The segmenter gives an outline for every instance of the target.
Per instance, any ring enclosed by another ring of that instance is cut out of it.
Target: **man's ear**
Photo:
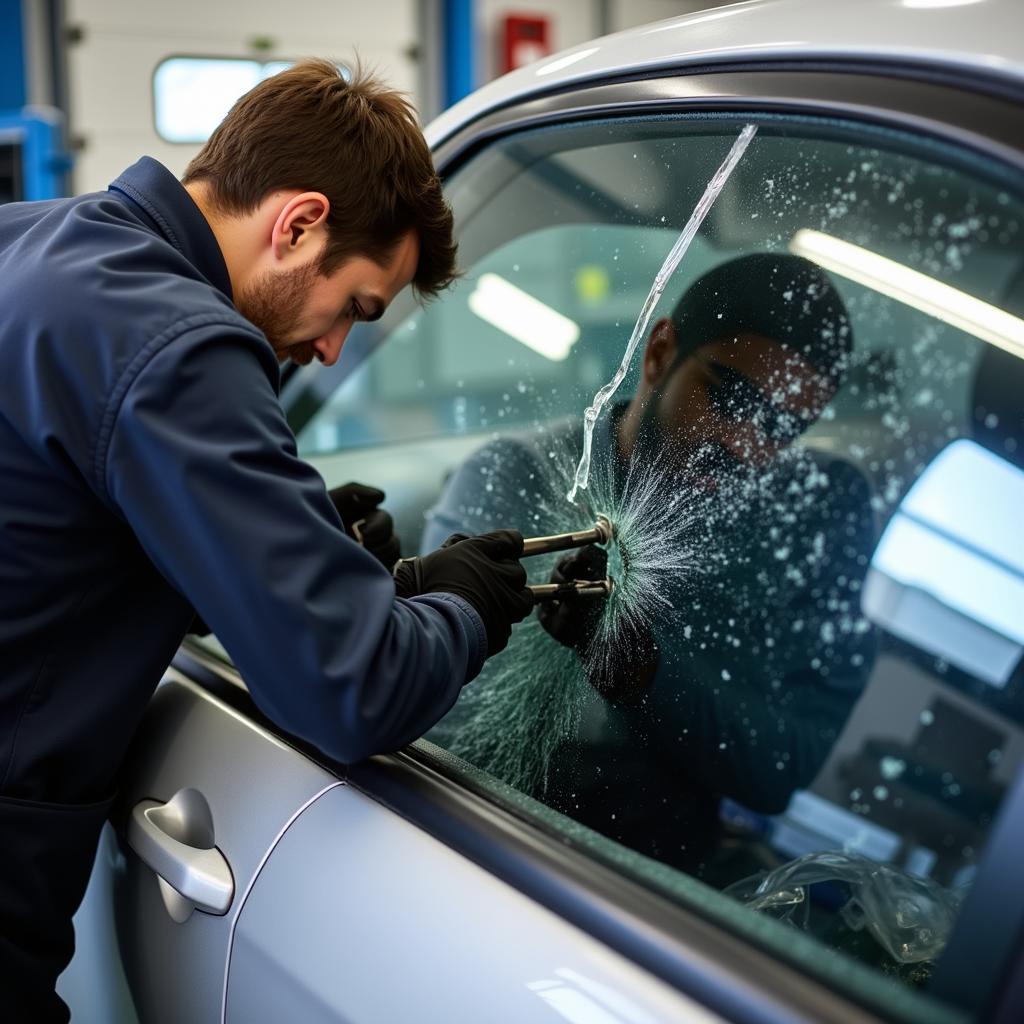
[[[669,317],[663,317],[655,323],[644,350],[642,371],[644,383],[651,387],[659,386],[675,360],[678,350],[678,341],[675,325]]]
[[[320,192],[303,192],[292,197],[281,207],[273,225],[271,242],[275,259],[287,260],[299,255],[318,252],[326,240],[326,219],[330,210],[329,200]]]

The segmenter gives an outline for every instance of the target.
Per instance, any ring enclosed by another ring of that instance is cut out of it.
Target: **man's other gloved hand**
[[[544,602],[538,605],[538,619],[545,630],[560,643],[582,654],[591,644],[604,611],[605,601],[591,598],[570,599]],[[590,544],[561,558],[550,575],[550,583],[562,583],[577,579],[602,580],[607,577],[608,557],[605,548]]]
[[[605,602],[586,598],[568,599],[538,604],[538,617],[544,629],[557,641],[577,651],[586,665],[590,684],[609,701],[626,704],[637,704],[648,691],[658,668],[659,656],[654,636],[647,627],[621,618],[616,627],[614,644],[597,659],[586,657],[597,632],[605,609]],[[604,548],[589,545],[563,557],[552,572],[550,579],[554,584],[577,579],[601,580],[607,577],[607,553]]]
[[[390,571],[401,556],[400,540],[393,532],[393,520],[389,513],[378,507],[385,498],[384,492],[376,488],[358,483],[349,483],[329,491],[329,495],[342,520],[346,532],[377,558]]]
[[[526,586],[526,573],[518,560],[522,554],[524,537],[516,530],[501,530],[478,536],[452,535],[440,549],[422,557],[403,559],[395,568],[394,577],[398,596],[406,598],[433,592],[451,593],[467,600],[483,619],[488,639],[488,657],[504,649],[510,637],[512,624],[526,618],[533,606],[533,596]]]

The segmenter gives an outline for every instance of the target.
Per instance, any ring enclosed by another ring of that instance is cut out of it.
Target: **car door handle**
[[[231,905],[234,889],[233,876],[228,862],[214,843],[213,819],[207,801],[196,789],[187,788],[178,791],[166,804],[153,800],[144,800],[135,805],[128,820],[127,843],[140,859],[157,874],[165,904],[172,917],[180,923],[187,920],[194,909],[216,915],[224,915]]]

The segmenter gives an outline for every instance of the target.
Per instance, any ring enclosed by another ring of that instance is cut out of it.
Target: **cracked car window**
[[[1024,750],[1024,543],[1014,515],[1024,497],[1024,264],[1019,190],[942,148],[838,124],[763,122],[668,284],[623,385],[595,424],[591,483],[572,503],[566,499],[581,448],[584,410],[615,369],[653,278],[744,122],[624,121],[544,130],[492,144],[450,179],[464,278],[426,309],[398,309],[356,338],[299,434],[300,446],[332,483],[364,478],[385,489],[408,554],[435,548],[450,534],[513,527],[529,537],[585,529],[606,515],[616,531],[612,542],[527,559],[531,582],[611,581],[609,594],[541,602],[429,738],[466,763],[638,855],[699,880],[744,914],[770,917],[923,994],[978,868],[990,827]]]

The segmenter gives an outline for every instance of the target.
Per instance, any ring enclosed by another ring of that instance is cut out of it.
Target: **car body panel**
[[[1024,74],[1024,8],[1014,0],[989,0],[951,4],[938,0],[867,0],[857,3],[816,5],[812,16],[803,0],[750,0],[624,31],[571,48],[518,70],[482,87],[435,119],[426,130],[428,141],[435,147],[454,132],[493,109],[536,95],[626,75],[637,77],[674,70],[687,71],[718,64],[760,63],[765,67],[788,61],[889,64],[905,68],[917,66],[922,72],[985,75],[1019,88]]]
[[[343,785],[324,794],[299,817],[279,843],[246,902],[236,932],[227,994],[226,1021],[230,1024],[256,1024],[292,1019],[312,1024],[370,1024],[377,1021],[517,1022],[553,1018],[552,1010],[573,1020],[620,1021],[624,1024],[672,1021],[708,1024],[721,1019],[573,926],[355,789]]]
[[[996,158],[1019,170],[1024,168],[1024,156],[1017,143],[1024,134],[1024,105],[1009,98],[988,96],[964,90],[948,82],[901,78],[882,70],[869,75],[844,69],[805,70],[771,68],[758,71],[721,69],[609,83],[584,83],[576,90],[522,97],[512,104],[493,107],[444,136],[435,146],[435,159],[442,173],[451,172],[463,158],[495,137],[512,131],[589,118],[668,113],[749,115],[756,118],[777,115],[835,117],[906,130],[916,135],[953,142],[959,148]]]
[[[336,783],[337,779],[213,696],[172,670],[153,698],[130,753],[115,819],[121,824],[140,800],[168,801],[184,787],[199,791],[208,803],[213,820],[216,846],[228,861],[234,881],[234,897],[223,917],[196,911],[182,924],[172,919],[165,905],[154,873],[129,851],[116,893],[116,911],[120,936],[145,936],[145,943],[122,943],[121,951],[129,980],[145,979],[145,986],[133,985],[133,997],[141,1020],[170,1022],[210,1020],[219,1015],[233,928],[245,894],[282,832],[307,802]]]

